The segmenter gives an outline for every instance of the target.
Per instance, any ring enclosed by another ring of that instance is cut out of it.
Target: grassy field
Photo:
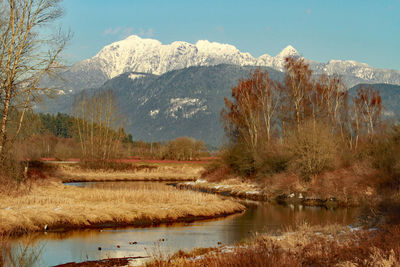
[[[23,194],[11,194],[4,196],[0,199],[0,234],[17,234],[36,231],[77,228],[94,227],[99,227],[107,225],[149,225],[222,216],[242,211],[246,208],[239,203],[229,200],[223,200],[218,196],[189,191],[183,191],[161,184],[145,184],[141,186],[134,185],[121,187],[114,189],[106,187],[102,188],[80,188],[62,185],[59,181],[47,182],[40,184],[35,183]]]
[[[263,235],[257,236],[251,241],[230,247],[223,246],[218,248],[196,249],[190,252],[180,251],[171,256],[155,255],[156,260],[146,265],[151,267],[172,266],[260,266],[266,267],[273,266],[341,266],[345,267],[366,266],[400,266],[400,244],[398,240],[400,236],[400,229],[399,225],[385,226],[379,229],[369,230],[357,230],[346,227],[334,225],[323,227],[311,227],[304,225],[294,232],[288,232],[279,236],[273,236]]]
[[[80,181],[192,181],[198,179],[201,173],[204,169],[204,164],[184,163],[176,164],[178,163],[147,163],[145,164],[135,163],[131,168],[119,170],[98,170],[83,168],[77,164],[73,165],[59,165],[57,171],[54,175],[55,177],[60,178],[65,182]]]

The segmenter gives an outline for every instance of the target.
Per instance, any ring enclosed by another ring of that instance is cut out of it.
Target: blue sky
[[[200,0],[196,1],[184,0],[149,0],[145,1],[131,0],[64,0],[63,5],[65,14],[61,21],[63,28],[72,30],[74,36],[65,52],[68,64],[93,56],[104,46],[133,34],[148,38],[158,39],[164,44],[176,41],[185,41],[193,43],[201,39],[231,44],[244,52],[248,52],[257,57],[265,53],[275,55],[289,44],[293,46],[305,57],[316,61],[325,62],[331,59],[352,59],[379,68],[388,68],[400,70],[400,0],[367,0],[271,1]]]

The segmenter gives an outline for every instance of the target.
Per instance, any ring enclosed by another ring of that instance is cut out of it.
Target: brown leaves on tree
[[[366,133],[371,139],[375,135],[376,128],[379,123],[382,109],[382,101],[379,93],[369,88],[359,90],[357,97],[353,98],[353,105],[349,108],[347,89],[344,85],[340,77],[335,76],[321,75],[314,77],[309,65],[302,59],[288,57],[285,61],[286,76],[283,83],[271,80],[267,71],[257,70],[251,73],[247,79],[239,80],[238,85],[232,88],[232,99],[225,98],[225,107],[220,114],[225,124],[226,131],[232,142],[245,144],[252,152],[270,142],[272,133],[277,133],[281,136],[285,136],[286,131],[299,130],[301,125],[308,121],[322,122],[331,127],[331,133],[340,134],[341,138],[353,148],[353,143],[357,143],[359,135],[366,129]]]
[[[371,140],[375,135],[377,127],[381,124],[381,114],[383,109],[381,96],[379,91],[375,91],[368,87],[360,87],[357,92],[357,96],[353,98],[354,106],[355,118],[360,121],[356,122],[360,125],[358,131],[362,130],[364,127],[367,131],[367,135]]]
[[[269,141],[274,122],[275,114],[277,110],[280,95],[276,82],[272,81],[266,71],[264,72],[259,69],[252,72],[247,80],[240,80],[237,86],[232,88],[232,102],[229,98],[224,98],[225,106],[221,113],[222,118],[225,123],[225,127],[231,136],[239,139],[251,148],[254,149],[259,145],[262,140]]]

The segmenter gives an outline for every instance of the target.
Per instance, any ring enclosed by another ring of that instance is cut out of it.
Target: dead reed
[[[103,170],[99,169],[97,170],[81,168],[77,165],[75,166],[60,166],[58,170],[54,175],[60,178],[65,182],[72,181],[119,181],[128,180],[159,181],[184,181],[195,180],[200,177],[200,175],[203,170],[203,166],[198,164],[154,164],[152,165],[140,166],[140,165],[130,169],[124,170]]]
[[[0,199],[0,233],[21,233],[59,228],[79,228],[106,225],[148,225],[186,220],[219,216],[230,214],[244,210],[246,208],[239,203],[229,200],[223,200],[218,196],[188,191],[183,191],[161,184],[151,184],[140,186],[134,185],[115,188],[80,188],[62,185],[58,182],[46,182],[46,185],[33,185],[30,191],[25,194],[5,196]]]
[[[188,253],[180,252],[168,258],[159,256],[146,266],[268,266],[360,266],[400,266],[400,260],[400,225],[384,226],[374,231],[367,230],[351,231],[346,227],[332,226],[319,229],[314,227],[301,227],[298,231],[277,237],[272,237],[264,235],[255,237],[253,241],[232,247],[223,247],[210,249],[201,254],[197,250]]]

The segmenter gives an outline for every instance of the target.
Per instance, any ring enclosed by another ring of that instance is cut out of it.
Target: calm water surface
[[[50,266],[75,261],[75,262],[108,258],[134,256],[149,256],[161,250],[164,254],[173,253],[180,249],[188,250],[198,247],[209,247],[218,246],[218,241],[225,245],[230,245],[252,237],[256,233],[272,233],[290,228],[294,229],[296,224],[306,222],[312,225],[322,225],[334,223],[346,225],[353,223],[360,212],[356,209],[343,209],[329,210],[317,207],[285,206],[259,203],[255,205],[251,205],[246,212],[214,220],[202,221],[190,223],[180,223],[167,226],[140,228],[107,228],[99,230],[84,230],[70,231],[63,233],[46,233],[34,234],[24,237],[23,240],[30,239],[37,247],[41,247],[42,251],[37,266]],[[126,186],[125,181],[116,183],[75,183],[70,185],[92,187],[115,188]],[[137,184],[142,187],[145,182],[128,182]],[[138,242],[134,245],[128,244],[130,242]],[[98,247],[103,248],[98,251]]]

